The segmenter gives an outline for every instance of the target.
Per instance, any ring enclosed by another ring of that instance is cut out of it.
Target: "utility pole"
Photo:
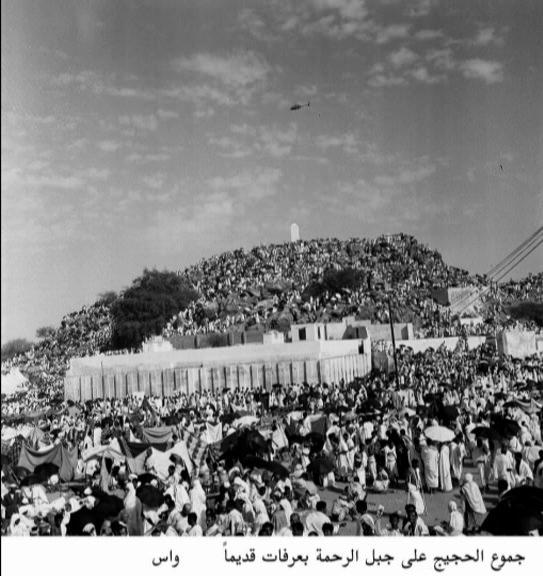
[[[395,380],[397,385],[399,385],[398,372],[398,368],[396,348],[395,342],[394,327],[392,316],[390,296],[388,298],[388,305],[389,319],[393,348],[394,361],[395,369]]]

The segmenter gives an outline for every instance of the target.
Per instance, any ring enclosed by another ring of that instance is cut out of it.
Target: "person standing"
[[[436,447],[428,442],[428,445],[421,447],[421,455],[424,467],[425,484],[430,494],[439,487],[439,454]]]
[[[475,446],[472,451],[472,460],[478,471],[481,488],[484,493],[487,489],[488,481],[488,473],[490,454],[487,446],[483,442],[482,438],[478,438]]]
[[[450,452],[449,448],[447,444],[442,444],[439,456],[439,479],[440,489],[444,492],[450,492],[453,488],[452,484],[451,471]]]
[[[472,475],[468,473],[465,476],[465,481],[461,488],[461,494],[464,500],[464,522],[466,532],[475,532],[480,526],[486,513],[486,508],[479,488],[473,479]]]
[[[450,456],[452,477],[453,485],[459,486],[462,477],[463,469],[463,461],[467,454],[462,435],[458,435],[450,445]]]

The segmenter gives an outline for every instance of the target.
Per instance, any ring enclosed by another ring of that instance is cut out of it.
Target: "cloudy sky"
[[[183,1],[20,0],[2,3],[2,249],[2,342],[18,336],[33,338],[37,326],[58,325],[62,315],[92,302],[100,291],[123,288],[146,267],[178,269],[224,250],[288,240],[290,222],[297,221],[303,238],[369,236],[404,230],[441,251],[449,263],[485,273],[543,222],[543,3],[539,0],[409,0]],[[524,262],[522,273],[543,269],[541,249]],[[292,112],[290,105],[309,101],[312,106]]]

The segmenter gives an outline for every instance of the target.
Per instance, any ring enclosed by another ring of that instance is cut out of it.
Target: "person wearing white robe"
[[[518,468],[518,470],[515,475],[515,485],[520,486],[533,483],[534,477],[532,471],[528,462],[524,454],[521,458]]]
[[[143,535],[143,510],[141,502],[137,497],[135,488],[133,482],[128,482],[127,487],[127,494],[124,500],[124,511],[126,519],[127,528],[129,536],[139,536]]]
[[[421,452],[421,457],[424,468],[424,474],[426,486],[430,492],[438,488],[439,482],[439,454],[436,447],[432,445],[422,447]]]
[[[417,486],[411,483],[408,483],[408,489],[406,505],[413,504],[415,507],[418,515],[423,515],[425,511],[425,504],[421,493]]]
[[[458,536],[462,535],[464,528],[464,519],[461,512],[458,509],[457,505],[455,501],[451,500],[448,505],[448,508],[450,515],[448,526],[448,532],[450,536]]]
[[[192,512],[197,514],[197,522],[202,528],[206,527],[205,523],[206,521],[207,497],[199,479],[197,477],[192,484],[192,488],[190,491],[190,500]]]
[[[515,464],[513,455],[507,448],[504,444],[495,456],[494,461],[494,477],[498,480],[504,480],[508,483],[508,487],[510,488],[514,487],[515,482],[514,473]]]
[[[450,453],[449,448],[447,444],[443,444],[440,451],[439,458],[439,479],[440,489],[444,492],[448,492],[452,491],[451,465],[450,462]]]
[[[351,470],[349,465],[348,452],[348,446],[344,436],[340,433],[338,437],[339,440],[337,450],[336,467],[337,465],[338,474],[340,478],[344,478],[348,476]]]
[[[478,486],[474,481],[472,475],[468,473],[465,476],[465,482],[461,488],[461,493],[464,499],[464,517],[465,527],[467,531],[477,529],[481,524],[486,513],[486,508]]]
[[[489,473],[489,469],[490,455],[488,450],[481,439],[477,439],[477,444],[472,451],[472,458],[473,462],[477,468],[479,476],[480,485],[484,492],[487,489]]]
[[[356,470],[356,475],[363,489],[367,488],[366,487],[366,468],[368,464],[368,457],[366,451],[362,450],[360,454],[360,466]]]
[[[450,452],[451,470],[453,479],[458,486],[462,477],[463,469],[463,461],[467,454],[465,446],[463,441],[460,438],[459,441],[451,443]]]

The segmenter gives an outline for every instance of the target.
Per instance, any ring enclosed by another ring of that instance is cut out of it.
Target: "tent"
[[[20,388],[24,387],[28,382],[28,379],[23,376],[19,369],[15,367],[13,367],[8,374],[1,374],[0,392],[3,394],[9,395],[13,394]]]

